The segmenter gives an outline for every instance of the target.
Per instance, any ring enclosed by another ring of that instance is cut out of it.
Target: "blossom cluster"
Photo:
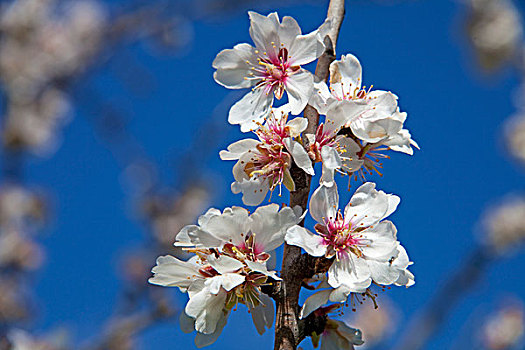
[[[266,16],[249,11],[251,37],[255,46],[243,42],[220,52],[213,62],[215,81],[228,89],[251,89],[229,111],[228,122],[239,125],[242,132],[250,132],[256,136],[236,141],[219,153],[222,160],[234,160],[232,193],[241,194],[244,205],[259,207],[251,214],[242,207],[227,208],[223,211],[212,209],[198,219],[198,225],[185,226],[176,237],[175,245],[194,255],[187,262],[171,256],[160,256],[149,283],[177,287],[190,296],[181,319],[182,330],[197,330],[196,343],[199,348],[215,341],[225,325],[229,314],[239,304],[243,304],[250,310],[257,332],[262,333],[273,325],[273,300],[265,293],[266,287],[279,284],[281,279],[273,269],[276,249],[284,243],[300,247],[311,256],[325,259],[330,262],[329,270],[313,275],[308,283],[317,283],[301,309],[299,317],[304,318],[313,313],[321,316],[363,297],[375,298],[371,286],[410,286],[414,284],[414,275],[407,270],[411,263],[405,249],[398,240],[396,227],[388,218],[397,208],[401,198],[376,189],[376,183],[366,182],[366,175],[375,172],[381,175],[382,160],[390,157],[383,152],[391,150],[411,155],[418,146],[404,125],[408,114],[401,112],[396,94],[363,85],[361,64],[353,54],[347,54],[331,63],[329,82],[319,81],[303,66],[318,59],[325,50],[324,40],[332,24],[328,20],[311,33],[303,34],[295,19],[272,13]],[[312,231],[303,226],[307,208],[280,207],[274,204],[259,206],[277,187],[281,196],[283,186],[291,192],[297,190],[292,171],[294,167],[313,177],[316,163],[322,163],[319,184],[309,201],[309,213],[316,223]],[[340,321],[328,319],[323,335],[310,334],[315,344],[320,341],[324,349],[338,348],[350,349],[363,343],[359,332]],[[343,211],[339,210],[339,195],[335,173],[360,179],[364,182],[354,193]],[[300,115],[308,104],[324,118],[320,125],[309,125],[309,119]],[[287,102],[274,107],[275,100],[281,100],[286,94]]]

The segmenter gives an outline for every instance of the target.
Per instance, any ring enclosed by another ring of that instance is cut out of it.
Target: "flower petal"
[[[257,57],[254,52],[254,48],[248,44],[244,43],[236,45],[233,49],[226,49],[220,52],[212,63],[213,68],[218,69],[214,73],[214,78],[217,83],[227,88],[233,89],[248,88],[255,84],[254,80],[244,78],[249,77],[253,66],[257,65]]]
[[[337,214],[339,198],[336,184],[334,182],[334,185],[330,187],[320,185],[314,192],[310,200],[310,213],[313,218],[319,223],[324,224],[324,219],[335,218]]]
[[[197,276],[201,276],[198,271],[199,267],[192,261],[182,261],[170,255],[162,256],[157,258],[156,265],[152,270],[155,275],[148,280],[149,283],[169,287],[178,287],[183,291],[190,286]]]
[[[327,303],[328,303],[329,297],[332,290],[327,288],[326,290],[322,290],[315,293],[308,297],[302,307],[300,313],[299,318],[302,319],[306,317],[311,313]]]
[[[288,94],[288,98],[292,114],[297,115],[301,113],[306,106],[313,92],[313,75],[309,72],[303,69],[301,69],[287,79],[285,85],[285,89]]]
[[[253,321],[258,333],[261,335],[268,329],[272,327],[274,320],[274,309],[273,300],[265,294],[261,293],[259,296],[261,303],[250,311]]]
[[[263,123],[265,118],[269,115],[271,106],[273,102],[273,94],[271,93],[267,94],[263,88],[256,88],[249,92],[240,100],[233,105],[229,111],[228,122],[231,124],[240,124],[242,132],[247,132],[258,128],[258,123]]]
[[[239,181],[232,183],[231,187],[233,194],[242,193],[243,195],[242,200],[245,205],[256,206],[262,202],[266,196],[269,190],[269,185],[268,181],[259,177],[255,176],[250,179]]]
[[[326,252],[326,246],[322,237],[313,233],[301,226],[296,225],[287,230],[285,238],[286,243],[303,248],[310,255],[318,257],[323,256]]]
[[[191,296],[185,308],[185,311],[187,315],[195,319],[195,329],[199,332],[206,334],[210,334],[216,331],[218,321],[219,321],[222,316],[227,294],[224,290],[220,290],[217,295],[210,293],[209,288],[204,288]]]
[[[302,145],[296,141],[291,138],[285,138],[283,141],[287,149],[290,153],[292,155],[293,159],[297,166],[303,170],[308,174],[312,176],[315,174],[311,159],[306,151]]]
[[[239,159],[242,155],[250,150],[255,148],[259,141],[252,139],[243,139],[229,145],[226,150],[221,150],[219,153],[221,160],[235,160]]]
[[[254,234],[254,238],[256,254],[264,252],[269,252],[274,250],[284,243],[284,237],[288,228],[296,224],[301,220],[301,216],[296,214],[292,208],[286,207],[282,208],[279,212],[279,205],[274,203],[269,205],[263,206],[256,209],[254,213],[250,216],[251,222],[251,230]]]

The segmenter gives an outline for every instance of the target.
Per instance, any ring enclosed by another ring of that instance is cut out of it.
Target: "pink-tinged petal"
[[[242,155],[250,150],[254,149],[259,142],[254,139],[244,139],[233,143],[228,146],[226,150],[221,150],[219,153],[221,160],[235,160],[239,159]]]
[[[250,311],[254,324],[258,333],[261,335],[268,329],[272,327],[274,320],[274,309],[273,300],[265,294],[261,293],[259,296],[261,303]]]
[[[297,115],[301,113],[307,104],[313,92],[313,75],[309,72],[301,68],[298,72],[288,77],[285,83],[285,88],[288,94],[288,98],[292,114]]]
[[[322,290],[315,293],[308,297],[303,305],[299,316],[301,320],[306,317],[314,311],[328,303],[329,297],[332,291],[331,289],[325,289],[327,290]]]
[[[292,156],[294,161],[298,167],[305,171],[308,174],[312,176],[315,174],[311,159],[306,151],[302,145],[296,141],[291,138],[287,138],[283,140],[283,141],[287,149]]]
[[[227,49],[220,52],[212,63],[213,68],[217,69],[213,76],[217,83],[227,88],[234,89],[249,88],[257,82],[251,79],[247,79],[252,71],[252,67],[257,65],[257,57],[254,52],[254,48],[248,44],[238,44],[232,49]]]
[[[313,233],[301,226],[295,225],[287,230],[285,240],[287,244],[297,246],[302,248],[310,255],[318,257],[325,255],[326,251],[326,246],[323,241],[322,237]]]
[[[273,93],[266,93],[264,88],[256,88],[249,92],[240,100],[233,105],[229,112],[228,121],[231,124],[240,124],[242,132],[248,132],[257,129],[259,125],[258,123],[263,123],[265,119],[269,114],[271,110],[270,108],[273,102]]]
[[[310,213],[313,218],[320,223],[324,225],[325,219],[336,218],[338,207],[339,198],[336,184],[334,182],[334,185],[330,187],[324,186],[319,186],[314,192],[310,200]]]

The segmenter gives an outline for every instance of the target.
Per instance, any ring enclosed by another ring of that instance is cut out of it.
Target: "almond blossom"
[[[233,168],[234,182],[231,187],[233,192],[243,194],[243,203],[247,205],[258,205],[263,201],[269,191],[273,191],[278,185],[280,195],[282,185],[292,192],[296,187],[289,172],[293,161],[308,174],[314,175],[314,170],[309,156],[301,143],[296,140],[306,128],[308,123],[306,118],[295,118],[288,121],[289,106],[287,105],[278,109],[273,109],[265,124],[255,131],[259,140],[251,139],[243,139],[228,146],[228,150],[219,152],[222,160],[238,160]]]
[[[335,61],[330,65],[330,88],[323,82],[315,84],[317,92],[313,94],[310,103],[322,114],[326,114],[328,119],[345,121],[341,128],[340,132],[348,137],[344,146],[332,149],[333,159],[338,160],[324,167],[322,183],[328,186],[333,182],[333,173],[335,169],[343,173],[351,173],[362,168],[360,177],[364,178],[364,171],[374,171],[379,172],[381,158],[389,158],[381,151],[392,150],[409,154],[413,154],[412,146],[418,148],[417,144],[411,137],[409,131],[402,128],[407,114],[399,111],[396,96],[390,92],[379,90],[373,90],[362,85],[362,68],[357,58],[350,54],[341,56],[341,60]],[[352,160],[351,166],[345,166],[343,159]],[[355,114],[355,109],[359,109],[359,113]],[[339,157],[334,153],[338,150]],[[352,113],[347,112],[350,108]]]
[[[269,297],[261,293],[261,286],[273,280],[281,280],[274,271],[268,271],[267,264],[271,252],[284,243],[284,237],[286,230],[301,220],[300,209],[293,210],[288,207],[280,209],[277,203],[259,207],[251,216],[246,209],[238,207],[227,208],[222,212],[213,208],[199,218],[198,225],[189,225],[183,228],[176,237],[175,245],[184,247],[189,252],[196,253],[190,260],[183,261],[169,255],[159,257],[152,271],[155,275],[148,281],[153,284],[178,288],[189,295],[189,300],[185,308],[184,324],[192,324],[197,333],[196,343],[199,347],[208,345],[216,339],[225,325],[230,312],[238,303],[245,304],[249,309],[257,329],[260,334],[273,325],[273,303]]]
[[[413,276],[405,269],[409,266],[408,256],[404,257],[404,250],[396,239],[397,231],[393,223],[384,219],[394,212],[400,201],[399,197],[376,190],[374,183],[368,182],[358,188],[345,209],[343,214],[338,209],[339,196],[335,185],[331,187],[321,186],[314,192],[310,201],[310,212],[313,218],[318,222],[315,226],[317,235],[302,227],[295,225],[287,231],[285,239],[288,244],[299,246],[312,256],[324,256],[328,258],[335,258],[328,271],[328,284],[333,288],[346,287],[351,292],[362,292],[368,288],[372,282],[383,285],[398,284],[407,286],[413,284]]]
[[[344,322],[332,319],[328,319],[324,330],[320,337],[321,345],[320,350],[355,350],[354,345],[360,345],[364,344],[362,337],[362,332],[359,330],[348,326]]]
[[[256,47],[244,43],[238,44],[232,49],[227,49],[220,52],[215,59],[212,65],[216,70],[214,77],[215,81],[226,88],[234,89],[251,88],[252,90],[233,106],[229,113],[228,121],[232,124],[240,124],[242,132],[246,132],[255,129],[269,114],[274,98],[281,99],[286,90],[292,113],[296,116],[304,109],[313,91],[314,75],[300,67],[317,59],[324,51],[323,38],[329,24],[326,23],[318,29],[308,34],[303,35],[299,26],[294,18],[286,16],[280,21],[277,13],[273,12],[266,16],[261,15],[255,12],[249,12],[250,22],[250,35]]]

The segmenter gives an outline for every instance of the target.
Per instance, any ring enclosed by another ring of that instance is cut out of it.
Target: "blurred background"
[[[227,90],[213,82],[211,63],[218,51],[249,40],[247,10],[294,16],[306,33],[316,28],[325,18],[328,1],[278,1],[219,0],[169,1],[21,0],[0,2],[0,116],[1,120],[0,183],[0,349],[193,349],[193,335],[181,333],[177,318],[188,297],[175,290],[146,284],[157,255],[184,255],[171,246],[180,228],[191,223],[208,208],[242,205],[241,198],[230,192],[232,162],[220,162],[217,152],[244,135],[226,121],[229,108],[244,92]],[[365,344],[357,349],[524,349],[525,259],[519,244],[525,239],[525,42],[523,38],[524,2],[516,0],[347,0],[346,12],[337,47],[337,54],[354,53],[362,62],[364,84],[397,93],[401,107],[409,116],[405,125],[422,148],[411,157],[394,153],[384,164],[383,177],[369,176],[382,190],[399,195],[403,201],[392,218],[412,261],[417,284],[409,289],[395,288],[378,293],[379,310],[365,304],[354,313],[348,307],[340,319],[363,331]],[[207,349],[272,349],[272,331],[259,338],[244,307],[233,313],[220,339]],[[340,198],[345,204],[356,186]],[[288,193],[272,199],[287,203]],[[308,338],[302,344],[303,349],[313,348]]]

